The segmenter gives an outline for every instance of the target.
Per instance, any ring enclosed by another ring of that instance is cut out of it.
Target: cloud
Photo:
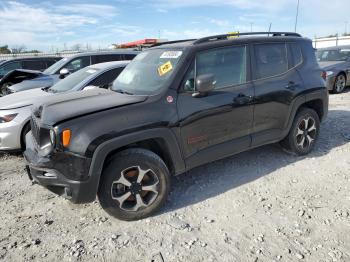
[[[118,15],[118,9],[110,5],[90,4],[64,4],[55,6],[50,3],[45,2],[37,5],[30,5],[12,1],[0,3],[0,44],[16,45],[23,44],[29,48],[48,49],[48,45],[57,44],[62,45],[65,43],[84,43],[89,41],[105,43],[106,39],[111,39],[114,35],[121,36],[129,36],[138,32],[138,28],[113,21]],[[110,26],[110,30],[102,34],[100,28],[103,28],[106,24]],[[99,34],[106,37],[98,39]]]
[[[218,26],[223,27],[228,27],[230,24],[231,23],[227,20],[215,19],[209,19],[209,22]]]

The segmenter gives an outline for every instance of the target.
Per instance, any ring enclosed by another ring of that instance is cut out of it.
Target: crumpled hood
[[[329,70],[333,68],[335,68],[339,66],[344,63],[346,62],[342,61],[325,61],[323,62],[319,62],[320,67],[325,70]]]
[[[14,109],[32,105],[33,104],[39,102],[43,100],[48,96],[53,94],[44,91],[39,88],[35,89],[34,89],[12,94],[2,97],[0,97],[0,110]]]
[[[73,118],[109,109],[145,101],[148,96],[140,96],[120,94],[106,89],[94,89],[83,91],[70,93],[60,94],[47,98],[43,105],[35,104],[33,112],[35,116],[41,118],[41,122],[47,125],[51,126],[59,122],[65,121]]]
[[[8,88],[14,92],[19,92],[35,88],[45,88],[50,87],[59,81],[59,77],[54,75],[46,75],[41,73],[40,75],[39,75],[34,78],[27,80],[25,80],[17,84],[11,86]]]
[[[0,81],[0,86],[8,82],[13,82],[13,79],[19,77],[21,77],[21,80],[28,79],[36,77],[43,74],[42,73],[41,71],[34,70],[20,69],[16,69],[6,74]]]

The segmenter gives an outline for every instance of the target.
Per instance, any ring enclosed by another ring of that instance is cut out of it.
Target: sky
[[[297,0],[188,0],[102,0],[98,1],[80,0],[56,0],[52,1],[30,0],[14,1],[0,0],[0,46],[7,44],[11,47],[17,47],[23,45],[28,49],[35,49],[46,51],[67,49],[77,44],[94,48],[105,48],[111,45],[146,38],[161,38],[171,40],[193,38],[237,31],[243,32],[256,31],[268,31],[269,24],[272,23],[271,31],[294,31]],[[300,0],[300,4],[297,31],[310,38],[345,32],[346,23],[349,22],[347,27],[350,33],[350,19],[348,8],[348,0]]]

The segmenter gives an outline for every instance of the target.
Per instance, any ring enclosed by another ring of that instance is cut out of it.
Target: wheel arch
[[[97,193],[103,169],[111,157],[117,153],[128,148],[142,148],[147,149],[159,155],[168,166],[170,172],[174,175],[182,173],[186,170],[185,165],[180,148],[177,141],[176,137],[170,129],[164,128],[155,128],[157,129],[146,130],[128,134],[108,140],[100,144],[93,153],[89,174],[89,182],[94,187],[93,191]]]

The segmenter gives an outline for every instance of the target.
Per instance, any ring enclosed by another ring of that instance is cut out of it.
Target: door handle
[[[252,96],[248,95],[246,95],[241,93],[237,95],[233,100],[233,104],[243,105],[252,102],[253,98]]]
[[[298,84],[293,81],[289,81],[287,85],[286,84],[285,88],[293,91],[294,90],[299,87],[299,84]]]

